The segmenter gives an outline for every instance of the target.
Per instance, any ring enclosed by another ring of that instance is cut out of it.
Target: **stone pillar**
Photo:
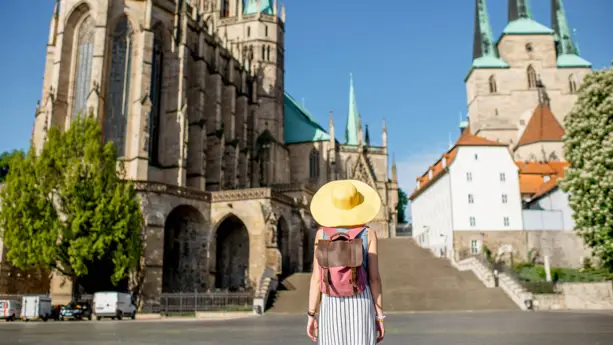
[[[223,86],[222,107],[222,116],[224,127],[224,135],[225,143],[223,163],[224,179],[224,185],[223,189],[234,189],[237,185],[237,176],[238,154],[236,132],[235,126],[236,126],[235,112],[236,106],[236,88],[233,84]],[[232,68],[230,74],[228,77],[232,82]]]
[[[206,90],[206,108],[205,113],[207,114],[206,123],[207,135],[206,190],[211,191],[217,191],[221,190],[222,176],[223,141],[224,137],[221,124],[222,123],[221,114],[222,84],[222,77],[216,70],[215,73],[208,75],[206,82],[207,86]]]

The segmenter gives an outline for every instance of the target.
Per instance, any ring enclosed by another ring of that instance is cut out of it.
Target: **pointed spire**
[[[486,0],[475,0],[475,7],[474,39],[473,46],[473,61],[472,68],[505,68],[509,66],[499,58],[498,52],[494,44],[490,22],[486,4]]]
[[[346,128],[345,133],[345,144],[350,145],[358,145],[358,137],[359,119],[359,115],[355,95],[353,80],[352,74],[350,74],[350,87],[349,104],[349,108]]]
[[[281,18],[282,22],[285,22],[286,20],[286,11],[285,4],[282,4],[281,11]]]
[[[333,116],[333,112],[331,111],[330,110],[329,123],[329,128],[330,142],[333,148],[335,145],[335,129]]]
[[[552,17],[551,19],[554,32],[554,37],[556,45],[557,61],[558,67],[591,67],[591,63],[579,57],[579,53],[577,45],[573,41],[562,0],[552,0],[551,6],[552,12]]]
[[[387,147],[388,138],[387,137],[387,132],[386,121],[387,120],[383,119],[382,128],[382,141],[383,147]]]
[[[395,154],[393,154],[392,157],[392,182],[397,182],[397,170],[395,158]]]
[[[363,138],[363,134],[361,117],[362,116],[358,115],[358,146],[362,146],[364,142]]]
[[[366,146],[370,146],[370,138],[368,126],[366,123],[365,128],[365,142]]]
[[[533,17],[529,0],[508,0],[508,23],[521,18],[533,19]]]
[[[273,7],[273,15],[277,16],[278,14],[278,1],[276,0],[274,0]]]

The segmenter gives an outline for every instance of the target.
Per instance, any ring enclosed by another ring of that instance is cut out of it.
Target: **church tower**
[[[475,0],[475,29],[472,65],[465,80],[467,93],[468,114],[471,132],[492,140],[507,143],[511,148],[515,147],[539,104],[539,96],[546,93],[548,97],[548,107],[558,123],[562,123],[576,100],[576,92],[579,84],[587,73],[591,72],[591,64],[579,56],[579,52],[571,36],[562,0],[551,0],[553,30],[538,22],[533,16],[529,0],[508,0],[508,22],[498,40],[494,43],[485,0]]]

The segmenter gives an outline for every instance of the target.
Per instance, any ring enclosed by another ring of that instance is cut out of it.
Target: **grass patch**
[[[552,281],[557,283],[572,282],[598,282],[610,280],[613,280],[613,273],[605,269],[585,269],[559,268],[553,267],[551,270]],[[514,269],[522,280],[529,282],[542,282],[546,281],[546,273],[543,265],[522,263],[515,265]]]

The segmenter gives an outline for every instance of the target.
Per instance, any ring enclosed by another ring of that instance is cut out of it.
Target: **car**
[[[72,302],[62,307],[59,316],[60,320],[70,319],[81,320],[87,318],[88,320],[92,320],[92,312],[91,303],[84,301],[80,301],[78,302]]]

